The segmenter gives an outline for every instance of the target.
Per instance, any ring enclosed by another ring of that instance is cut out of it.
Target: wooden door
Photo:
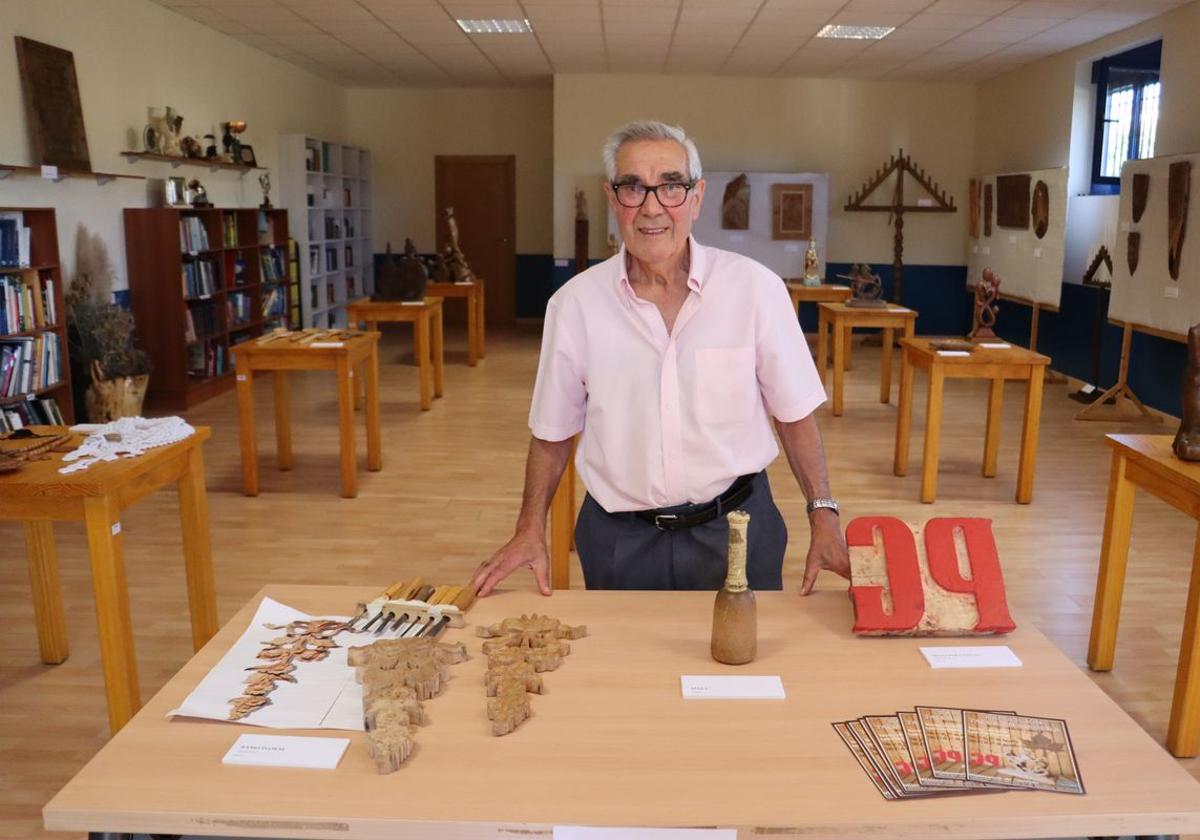
[[[440,156],[435,156],[435,204],[436,244],[439,251],[448,243],[449,233],[441,213],[446,206],[453,206],[459,232],[459,244],[473,272],[484,280],[486,288],[486,324],[510,326],[515,322],[516,301],[515,228],[515,156]]]

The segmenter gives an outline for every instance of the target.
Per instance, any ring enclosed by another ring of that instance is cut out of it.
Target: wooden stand
[[[206,427],[198,427],[195,434],[180,442],[147,451],[141,456],[96,464],[84,471],[63,475],[57,471],[63,464],[62,456],[27,463],[22,470],[0,477],[0,520],[23,522],[41,660],[47,664],[60,664],[69,654],[66,623],[52,526],[54,521],[83,521],[86,532],[111,733],[116,734],[141,707],[123,548],[121,513],[144,496],[173,484],[178,490],[193,647],[197,652],[218,630],[202,447],[212,432]]]
[[[892,371],[892,351],[895,331],[899,329],[905,337],[913,337],[917,311],[892,305],[880,308],[855,308],[842,303],[819,303],[817,368],[823,384],[828,356],[829,340],[827,336],[832,331],[833,363],[832,414],[839,417],[843,411],[844,373],[848,366],[850,338],[854,327],[873,327],[883,329],[880,395],[880,403],[889,403]]]
[[[551,584],[552,589],[570,589],[570,552],[575,548],[574,531],[574,521],[576,513],[576,472],[574,464],[575,451],[578,441],[577,437],[573,442],[566,466],[551,503],[550,516],[550,538]]]
[[[368,331],[377,332],[379,322],[410,322],[414,324],[414,356],[419,369],[420,410],[431,410],[433,399],[443,397],[443,297],[425,297],[424,303],[407,303],[362,299],[346,304],[347,319],[352,327],[364,322]],[[482,308],[482,296],[479,303]]]
[[[477,278],[471,283],[429,282],[426,287],[426,295],[447,298],[462,298],[466,300],[467,310],[468,345],[468,366],[476,366],[478,360],[485,356],[485,286],[481,278]]]
[[[1123,406],[1125,398],[1129,400],[1137,410],[1141,417],[1157,423],[1162,422],[1160,417],[1149,410],[1132,391],[1128,384],[1128,372],[1133,332],[1138,330],[1170,340],[1186,343],[1186,337],[1176,334],[1110,319],[1110,323],[1123,325],[1122,343],[1118,377],[1116,383],[1075,415],[1075,420],[1128,421],[1138,419],[1125,411]],[[1102,407],[1111,399],[1115,402],[1112,411],[1103,411]]]

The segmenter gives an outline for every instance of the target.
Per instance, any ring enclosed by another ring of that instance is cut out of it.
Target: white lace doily
[[[121,457],[136,457],[148,449],[164,446],[183,440],[195,433],[195,429],[180,417],[153,418],[127,417],[106,424],[74,427],[78,430],[91,432],[78,448],[65,455],[63,460],[71,463],[59,469],[59,473],[66,474],[83,470],[100,461],[114,461]]]

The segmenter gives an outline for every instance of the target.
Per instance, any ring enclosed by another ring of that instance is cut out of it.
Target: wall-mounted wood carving
[[[1039,240],[1044,237],[1048,229],[1049,223],[1049,192],[1047,184],[1039,179],[1034,187],[1031,209],[1034,233]]]
[[[1180,261],[1183,241],[1185,236],[1189,202],[1191,161],[1184,160],[1171,163],[1169,170],[1168,201],[1168,266],[1171,278],[1175,280],[1179,280]]]
[[[813,184],[780,184],[771,184],[772,216],[772,240],[808,240],[812,238],[812,216]]]
[[[1127,264],[1131,275],[1135,274],[1138,266],[1140,253],[1140,233],[1136,231],[1130,231],[1127,236]]]
[[[983,188],[983,209],[984,235],[988,237],[992,236],[993,206],[993,186],[990,184],[985,184]]]
[[[974,178],[969,180],[969,237],[979,239],[980,232],[979,228],[980,216],[980,185],[979,180]]]
[[[1135,224],[1140,221],[1147,205],[1150,183],[1150,173],[1135,173],[1132,177],[1132,220]]]
[[[34,165],[54,165],[69,169],[91,171],[91,165],[72,51],[18,36],[15,40],[20,77],[25,100]]]
[[[1084,285],[1090,285],[1105,288],[1111,288],[1111,279],[1113,271],[1113,266],[1110,253],[1105,245],[1101,245],[1089,265],[1083,276],[1082,281]],[[1098,273],[1101,265],[1105,266],[1107,273],[1107,278],[1099,278]]]
[[[740,174],[726,185],[724,192],[722,204],[722,229],[733,230],[749,230],[749,213],[750,185],[746,174]]]
[[[998,226],[1010,228],[1028,229],[1029,223],[1031,177],[1028,173],[996,176],[996,222]]]

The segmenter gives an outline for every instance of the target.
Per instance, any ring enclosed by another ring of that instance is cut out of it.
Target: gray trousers
[[[631,513],[608,514],[589,494],[584,499],[575,528],[576,543],[587,589],[680,590],[717,590],[723,585],[727,570],[728,524],[724,516],[688,529],[665,531]],[[752,479],[753,493],[739,508],[749,513],[747,570],[750,588],[757,590],[777,590],[782,588],[782,565],[787,543],[787,527],[772,497],[767,476],[764,470]],[[664,509],[668,514],[691,506]]]

